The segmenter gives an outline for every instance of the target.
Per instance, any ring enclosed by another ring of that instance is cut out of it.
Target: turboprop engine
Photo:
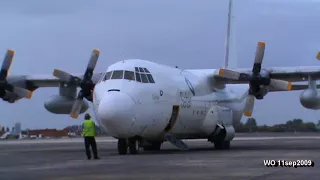
[[[225,141],[229,141],[233,139],[235,135],[235,130],[232,123],[233,121],[233,114],[232,110],[226,107],[216,106],[212,106],[207,113],[207,114],[201,126],[201,130],[208,136],[210,141],[214,139],[217,139]]]
[[[45,101],[44,106],[49,112],[56,114],[71,114],[69,113],[73,110],[72,109],[74,102],[75,104],[76,98],[64,96],[56,95],[52,97],[49,100]],[[89,104],[85,101],[84,100],[81,108],[80,113],[80,114],[85,112],[89,107]]]

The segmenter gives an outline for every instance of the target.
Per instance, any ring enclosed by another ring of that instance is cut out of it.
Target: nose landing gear
[[[126,139],[124,138],[120,138],[119,140],[118,138],[118,142],[117,149],[118,147],[118,152],[120,155],[124,155],[127,154],[129,148],[129,153],[132,154],[138,154],[139,146],[139,142],[137,138],[130,138]]]

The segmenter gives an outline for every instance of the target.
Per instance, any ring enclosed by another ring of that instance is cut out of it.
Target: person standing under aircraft
[[[96,130],[95,123],[91,118],[90,114],[88,113],[85,114],[85,119],[82,125],[82,136],[84,137],[85,147],[86,153],[88,160],[91,159],[91,158],[90,145],[91,147],[94,155],[94,159],[100,159],[97,152],[97,147],[95,139],[96,134]]]

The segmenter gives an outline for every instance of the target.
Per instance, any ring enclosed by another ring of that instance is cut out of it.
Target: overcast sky
[[[138,58],[183,68],[220,68],[223,64],[228,4],[227,0],[136,0],[132,1],[116,0],[93,0],[89,1],[81,0],[60,0],[50,1],[32,0],[24,1],[13,0],[0,2],[0,55],[2,59],[8,47],[17,51],[10,74],[52,74],[53,68],[58,68],[72,72],[83,73],[93,48],[101,49],[101,53],[96,72],[106,70],[109,65],[123,59]],[[252,67],[256,45],[257,41],[266,41],[267,45],[263,67],[282,66],[299,66],[320,65],[315,58],[316,53],[320,46],[320,27],[319,23],[320,15],[320,2],[308,0],[236,0],[234,5],[235,25],[238,67]],[[1,114],[0,124],[11,127],[16,122],[22,122],[22,128],[62,128],[68,125],[79,124],[83,120],[75,120],[66,115],[55,115],[45,110],[43,103],[49,97],[58,93],[58,88],[44,88],[36,91],[32,100],[22,100],[15,104],[0,102]],[[263,101],[257,101],[254,110],[254,116],[260,124],[266,124],[281,123],[294,118],[301,118],[307,121],[318,121],[320,112],[305,109],[300,105],[299,98],[300,91],[294,92],[269,93]]]

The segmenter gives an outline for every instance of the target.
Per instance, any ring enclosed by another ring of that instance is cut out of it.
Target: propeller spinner
[[[79,86],[81,89],[78,94],[75,102],[73,105],[70,116],[73,118],[77,119],[79,115],[83,102],[83,98],[85,98],[90,101],[92,101],[92,92],[94,88],[95,85],[92,80],[93,72],[96,66],[99,57],[100,51],[96,49],[95,48],[92,52],[90,59],[85,72],[82,78],[77,77],[70,74],[61,70],[55,69],[53,73],[54,76],[65,82],[69,84],[73,84]]]
[[[9,83],[7,79],[8,73],[10,69],[13,59],[15,53],[14,51],[9,49],[6,54],[0,71],[0,97],[3,99],[6,93],[6,91],[10,92],[20,97],[31,99],[33,92],[26,89],[19,87],[13,85]]]
[[[251,116],[253,111],[254,104],[255,98],[259,99],[263,99],[263,95],[264,96],[261,92],[261,86],[271,86],[274,88],[281,90],[291,90],[292,86],[292,82],[282,81],[284,80],[273,79],[269,77],[269,73],[266,71],[262,70],[261,65],[262,65],[265,49],[265,43],[263,42],[258,42],[257,48],[255,56],[254,64],[252,69],[252,73],[246,74],[248,73],[242,73],[227,69],[220,69],[219,72],[219,76],[229,79],[234,80],[244,81],[249,83],[249,90],[247,99],[246,104],[244,108],[244,115],[247,116]]]

